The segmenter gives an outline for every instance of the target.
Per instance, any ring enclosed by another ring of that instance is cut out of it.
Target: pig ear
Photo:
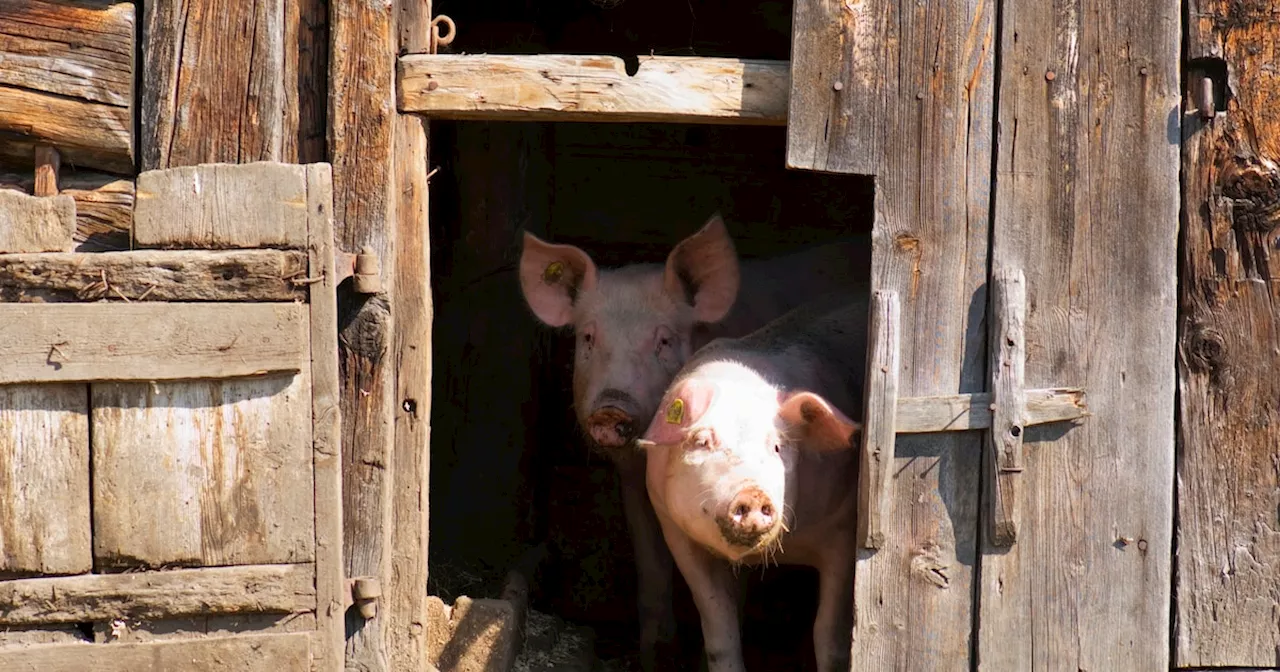
[[[798,392],[788,395],[782,402],[779,414],[791,432],[796,433],[802,446],[807,449],[819,451],[833,451],[851,449],[861,433],[861,424],[851,420],[838,409],[832,406],[821,397],[811,392]]]
[[[642,437],[636,444],[644,449],[656,445],[670,445],[679,443],[683,440],[688,428],[704,414],[713,402],[717,391],[715,383],[691,378],[687,378],[674,385],[664,397],[662,403]]]
[[[702,229],[677,244],[668,257],[664,274],[664,288],[670,295],[693,305],[697,322],[713,323],[723,319],[734,303],[738,292],[740,279],[738,260],[733,242],[728,234],[721,215],[717,212],[711,216]]]
[[[572,307],[579,293],[593,289],[597,279],[597,270],[591,258],[579,248],[569,245],[558,245],[545,242],[530,233],[525,232],[519,270],[520,283],[525,299],[537,317],[549,326],[558,327],[569,323],[572,318]]]

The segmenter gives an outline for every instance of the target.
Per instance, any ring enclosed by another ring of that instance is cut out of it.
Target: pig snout
[[[725,540],[734,546],[754,548],[775,532],[780,525],[781,519],[770,497],[757,487],[750,487],[738,493],[718,517],[717,523]]]
[[[605,447],[621,447],[633,438],[635,434],[633,416],[620,407],[611,405],[597,408],[591,413],[586,422],[589,434],[596,443]]]

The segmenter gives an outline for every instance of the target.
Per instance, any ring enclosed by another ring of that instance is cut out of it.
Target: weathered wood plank
[[[268,613],[298,613],[314,611],[316,606],[313,564],[231,567],[31,579],[0,582],[0,626],[85,622],[120,618],[154,620],[193,615]]]
[[[92,415],[94,552],[97,567],[112,567],[297,563],[314,560],[314,515],[311,436],[309,418],[308,377],[303,375],[282,375],[236,380],[95,384],[92,388]]]
[[[985,434],[986,488],[988,493],[991,543],[997,546],[1008,546],[1016,541],[1021,520],[1022,474],[1024,467],[1023,431],[1027,425],[1026,410],[1026,395],[1024,390],[1026,349],[1025,329],[1026,319],[1026,285],[1024,273],[1018,268],[1002,268],[993,273],[991,297],[991,329],[988,364],[991,371],[991,401],[992,417],[990,430]]]
[[[263,670],[305,670],[310,668],[309,635],[302,633],[262,635],[240,635],[232,637],[131,644],[75,644],[38,646],[0,651],[0,668],[10,672],[66,672],[88,670],[95,672],[165,672],[169,670],[182,670],[186,672],[255,672]]]
[[[61,162],[60,156],[56,149],[47,145],[40,145],[35,148],[34,157],[35,166],[34,175],[33,195],[41,197],[56,196],[58,192],[58,178]]]
[[[128,252],[0,255],[0,301],[93,301],[102,299],[128,301],[279,301],[307,300],[306,285],[297,281],[307,278],[307,259],[302,251],[264,250],[202,251],[192,250],[156,251],[145,250]]]
[[[865,548],[875,549],[883,546],[885,534],[885,516],[888,511],[897,432],[896,415],[899,404],[898,394],[900,321],[900,305],[897,294],[891,291],[879,291],[872,294],[868,325],[869,337],[865,402],[867,407],[863,422],[863,440],[859,487],[859,543]]]
[[[286,97],[286,87],[297,87],[296,59],[286,59],[286,49],[297,45],[285,43],[285,0],[264,0],[248,3],[225,0],[158,0],[144,4],[144,27],[141,38],[145,55],[143,76],[147,84],[141,95],[142,122],[139,152],[142,171],[208,163],[241,163],[296,160],[296,154],[286,155],[286,137],[297,133],[297,95]],[[296,142],[289,140],[296,153]]]
[[[394,527],[391,532],[392,573],[383,608],[387,610],[389,661],[392,670],[425,668],[427,654],[427,579],[431,400],[433,314],[428,217],[428,137],[425,119],[414,115],[399,115],[396,124],[396,255],[393,265],[395,332],[393,343],[395,375],[395,399],[402,400],[395,414],[392,500]]]
[[[69,163],[127,173],[132,171],[132,106],[135,10],[133,2],[100,2],[71,4],[41,0],[1,0],[0,5],[0,119],[0,130],[18,134],[36,143],[45,142],[55,146]]]
[[[982,555],[978,655],[982,669],[1169,670],[1172,531],[1176,224],[1178,220],[1177,108],[1179,104],[1180,18],[1177,0],[1125,4],[1099,0],[1055,0],[1042,3],[1003,2],[1001,66],[993,268],[1022,268],[1028,289],[1026,382],[1030,385],[1074,384],[1088,390],[1092,414],[1088,421],[1066,432],[1051,428],[1029,432],[1025,440],[1039,444],[1027,453],[1022,514],[1025,527],[1012,549],[987,545]]]
[[[315,495],[314,523],[317,609],[316,643],[313,647],[316,671],[335,672],[344,668],[345,623],[343,618],[345,582],[343,553],[342,469],[337,328],[336,281],[334,256],[332,171],[328,164],[307,165],[308,258],[311,272],[321,279],[310,286],[309,308],[310,332],[312,455]]]
[[[992,423],[992,395],[988,393],[964,394],[927,397],[899,398],[896,420],[898,434],[988,429]],[[1086,417],[1088,413],[1084,391],[1077,388],[1026,389],[1026,425],[1035,425],[1074,420]]]
[[[902,302],[899,396],[903,398],[972,393],[986,389],[985,318],[992,140],[995,3],[978,0],[953,0],[926,4],[881,0],[795,0],[793,12],[787,162],[788,167],[876,175],[873,290],[896,290]],[[900,406],[890,507],[884,527],[891,531],[880,550],[860,552],[855,593],[854,659],[869,669],[926,669],[966,671],[970,668],[975,579],[981,437],[971,433],[904,435]]]
[[[205,248],[304,247],[307,239],[306,188],[305,167],[268,161],[242,165],[209,164],[143,172],[137,180],[133,235],[136,244],[143,247],[192,247]]]
[[[1280,227],[1280,84],[1274,66],[1280,59],[1280,9],[1272,3],[1233,3],[1220,0],[1194,0],[1186,4],[1188,33],[1186,81],[1194,87],[1204,76],[1212,77],[1220,111],[1207,123],[1188,105],[1182,118],[1183,215],[1178,363],[1179,393],[1178,530],[1175,663],[1179,667],[1272,667],[1280,662],[1280,476],[1280,375],[1280,322],[1280,251],[1275,244]],[[1223,74],[1229,79],[1231,98],[1223,101]]]
[[[85,385],[65,384],[61,385],[0,385],[0,558],[0,576],[32,574],[75,574],[92,570],[90,547],[89,456],[88,393]]]
[[[629,77],[620,58],[609,56],[541,55],[438,55],[414,54],[399,58],[398,107],[403,111],[427,114],[435,118],[484,120],[711,123],[786,125],[789,64],[779,61],[708,58],[641,56],[638,73]]]
[[[7,189],[0,189],[0,253],[51,252],[71,251],[76,224],[75,202],[71,197],[62,195],[46,197],[31,196]]]
[[[174,303],[143,303],[37,304],[0,303],[0,360],[7,363],[0,371],[0,384],[25,382],[165,380],[250,376],[270,372],[300,370],[307,357],[306,307],[298,304]]]
[[[62,195],[70,196],[75,202],[75,252],[114,251],[131,249],[130,232],[132,226],[134,199],[134,180],[92,171],[65,171],[60,172],[59,181]],[[9,189],[31,194],[35,189],[34,174],[0,173],[0,189]]]
[[[0,84],[130,109],[132,102],[135,16],[135,5],[131,2],[110,2],[71,3],[40,0],[0,0]]]
[[[394,87],[396,46],[393,3],[386,0],[344,0],[330,3],[329,152],[333,173],[335,239],[340,250],[356,251],[368,246],[379,259],[391,260],[396,227],[393,222]],[[387,354],[393,346],[393,320],[389,301],[395,290],[389,281],[383,295],[365,296],[343,290],[337,298],[342,327],[339,340],[340,402],[342,425],[344,563],[347,576],[373,576],[387,585],[391,578],[392,483],[387,467],[393,460],[395,400],[393,358]],[[346,665],[375,672],[390,670],[386,612],[365,622],[353,609],[346,642]]]

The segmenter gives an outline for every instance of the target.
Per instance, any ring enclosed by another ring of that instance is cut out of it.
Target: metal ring
[[[432,51],[435,52],[438,47],[447,45],[451,43],[456,35],[456,25],[453,20],[445,15],[439,15],[432,19],[430,26],[433,47]],[[447,24],[448,30],[446,35],[441,35],[440,24]]]

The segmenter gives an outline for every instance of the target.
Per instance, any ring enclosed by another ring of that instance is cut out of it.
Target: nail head
[[[841,91],[843,89],[843,85],[841,81],[837,81],[833,83],[833,89],[837,91]]]
[[[1056,73],[1052,70],[1046,71],[1045,77],[1047,81],[1053,81],[1056,77]]]

